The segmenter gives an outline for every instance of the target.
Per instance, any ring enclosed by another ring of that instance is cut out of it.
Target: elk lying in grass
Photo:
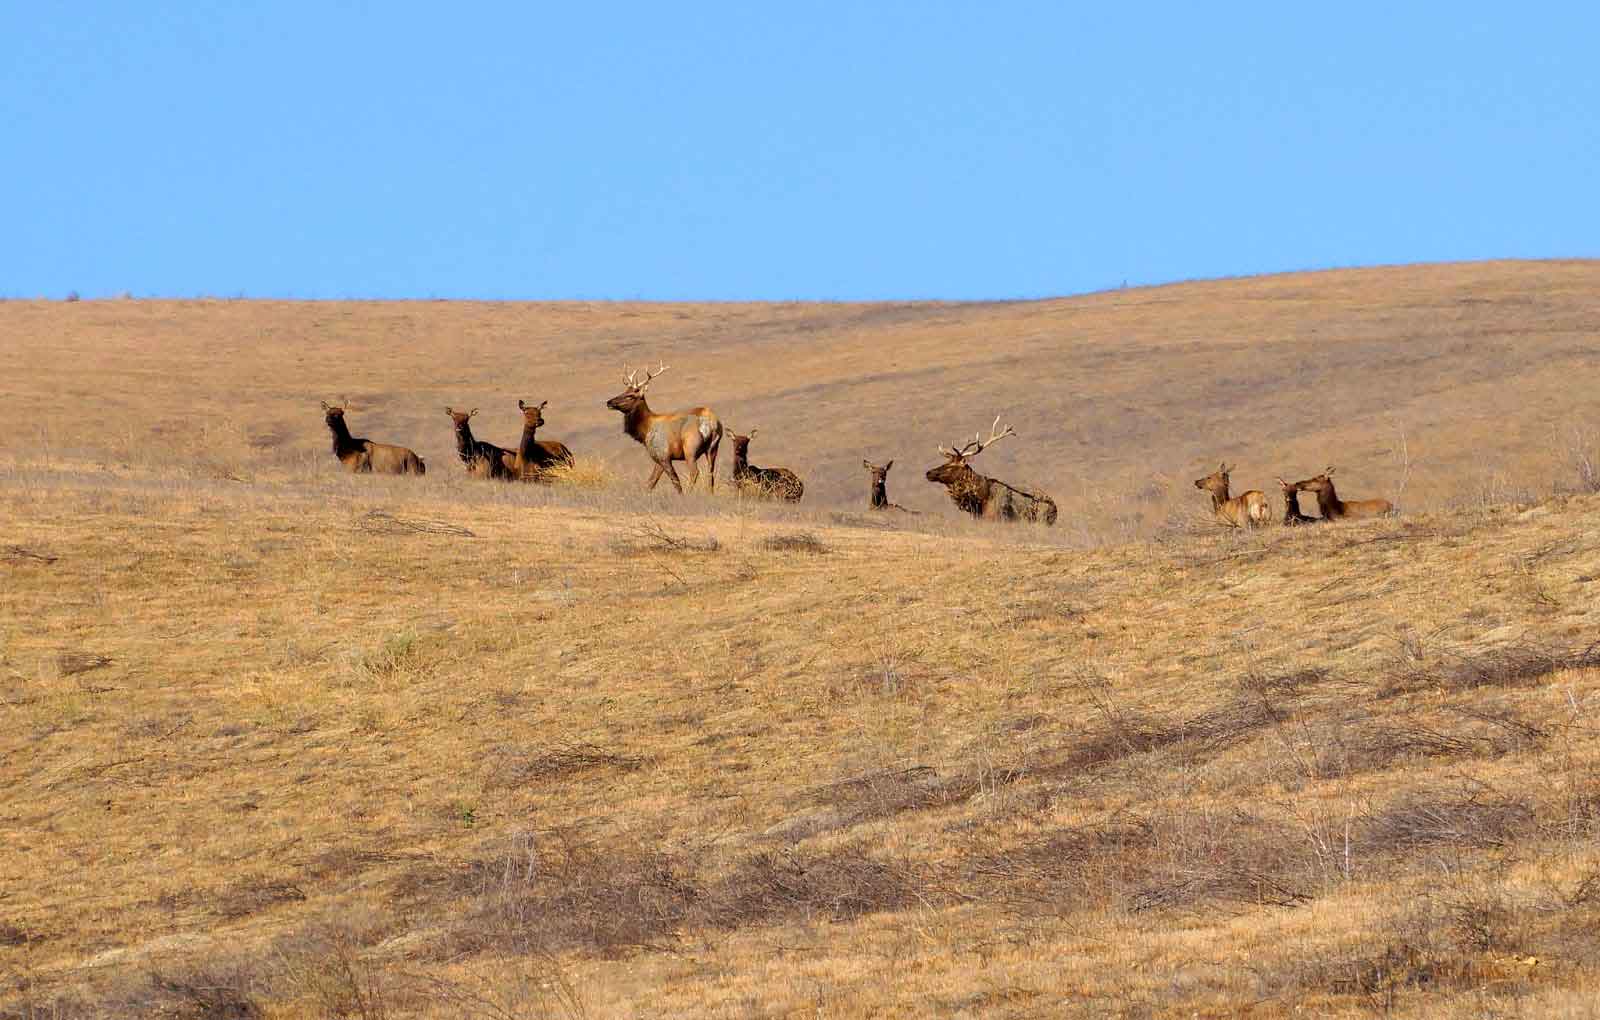
[[[880,468],[863,458],[863,465],[871,476],[871,487],[869,499],[869,508],[873,510],[896,511],[911,514],[919,513],[888,500],[886,489],[886,477],[894,462],[892,459]]]
[[[1230,466],[1223,461],[1216,472],[1194,481],[1195,488],[1208,491],[1212,498],[1214,514],[1218,522],[1235,527],[1254,527],[1266,523],[1270,514],[1270,508],[1266,497],[1260,490],[1249,490],[1236,497],[1230,496]]]
[[[624,415],[624,432],[645,447],[655,466],[646,488],[653,490],[663,473],[667,474],[677,491],[682,492],[683,487],[672,465],[673,461],[685,461],[691,488],[699,477],[697,459],[703,455],[707,458],[709,488],[714,492],[716,459],[723,432],[722,423],[711,409],[703,406],[665,414],[655,414],[648,406],[644,393],[651,381],[667,369],[663,364],[654,373],[647,371],[643,381],[636,381],[636,372],[627,372],[625,391],[606,402],[608,407]]]
[[[348,472],[355,473],[411,474],[424,475],[426,469],[423,461],[414,451],[400,446],[380,443],[352,436],[344,419],[345,403],[341,398],[341,405],[333,406],[324,401],[320,404],[325,414],[325,421],[331,432],[333,453]]]
[[[1391,502],[1385,499],[1375,499],[1346,501],[1339,499],[1331,476],[1334,472],[1334,467],[1328,467],[1325,472],[1312,478],[1295,483],[1297,491],[1311,491],[1316,495],[1320,513],[1323,519],[1330,521],[1376,517],[1390,514],[1393,509]]]
[[[525,481],[550,481],[549,470],[559,466],[571,468],[576,462],[570,450],[562,442],[551,440],[536,440],[536,430],[544,424],[542,411],[549,401],[541,402],[538,406],[528,405],[519,399],[518,406],[524,416],[524,425],[519,447],[514,459],[514,476]]]
[[[1281,487],[1285,508],[1282,524],[1287,527],[1323,522],[1326,518],[1314,517],[1304,514],[1300,509],[1298,501],[1299,484],[1285,481],[1281,476],[1276,479]]]
[[[478,413],[477,409],[464,413],[455,411],[449,405],[444,408],[453,421],[458,454],[471,476],[507,480],[512,479],[516,453],[488,442],[475,439],[468,420]]]
[[[979,435],[961,448],[939,446],[939,451],[947,458],[945,463],[926,472],[926,480],[944,485],[956,506],[978,519],[1042,521],[1047,526],[1056,523],[1057,505],[1048,495],[1026,491],[978,473],[966,463],[998,440],[1017,434],[1010,426],[999,432],[998,415],[991,427],[991,436],[985,440]]]
[[[759,430],[753,427],[748,435],[727,433],[733,444],[732,480],[740,492],[765,498],[780,498],[786,501],[797,502],[802,498],[804,484],[792,470],[785,468],[764,468],[752,466],[748,460],[748,445]]]

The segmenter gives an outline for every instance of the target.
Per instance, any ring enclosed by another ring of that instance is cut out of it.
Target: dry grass
[[[951,1015],[1594,1015],[1600,953],[1600,654],[1594,647],[1600,496],[1556,493],[1529,507],[1455,497],[1472,478],[1445,440],[1453,391],[1438,390],[1439,428],[1412,418],[1406,516],[1347,526],[1238,533],[1178,525],[1186,494],[1151,482],[1130,525],[1088,483],[1056,490],[1109,522],[1102,530],[989,528],[961,520],[931,491],[926,516],[882,525],[846,489],[799,508],[756,505],[727,493],[641,494],[645,460],[601,416],[563,432],[554,388],[550,431],[585,451],[573,478],[549,487],[468,482],[439,435],[425,480],[351,478],[334,472],[291,370],[261,372],[259,350],[353,350],[377,336],[510,337],[513,326],[579,360],[637,356],[653,334],[762,346],[819,402],[883,412],[870,368],[884,351],[974,380],[971,402],[1065,334],[1101,390],[1079,395],[1091,410],[1146,371],[1107,331],[1190,365],[1179,390],[1222,394],[1230,360],[1301,317],[1352,346],[1306,374],[1380,392],[1404,365],[1504,364],[1503,400],[1580,413],[1526,349],[1573,360],[1587,265],[1463,267],[1235,282],[1018,306],[604,308],[100,303],[0,306],[0,333],[52,336],[99,353],[82,380],[64,381],[50,358],[13,373],[37,437],[0,469],[0,708],[0,1017],[244,1017]],[[73,385],[116,396],[131,432],[71,432],[58,409]],[[1532,438],[1498,423],[1499,446],[1474,458],[1547,493],[1576,484],[1532,471]],[[409,439],[399,371],[367,391],[367,434]],[[1363,442],[1358,405],[1338,421],[1249,442]],[[1088,450],[1152,440],[1130,411],[1087,425]],[[1377,307],[1402,331],[1452,308],[1454,334],[1383,345]],[[996,329],[1000,347],[970,352],[952,341],[978,324]],[[171,422],[236,414],[251,424],[183,433]],[[418,393],[418,404],[492,403],[467,393]],[[189,369],[202,396],[162,396]],[[146,389],[115,384],[147,357]],[[1463,418],[1461,444],[1493,429]]]

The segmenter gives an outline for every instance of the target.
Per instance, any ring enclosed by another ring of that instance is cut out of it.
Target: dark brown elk
[[[1317,499],[1321,516],[1328,521],[1368,518],[1390,514],[1393,509],[1391,502],[1385,499],[1375,499],[1346,501],[1339,498],[1331,477],[1335,469],[1329,466],[1325,472],[1312,478],[1295,483],[1297,490],[1313,492]]]
[[[682,492],[684,487],[672,465],[672,461],[685,461],[691,488],[699,477],[697,459],[703,455],[707,458],[709,488],[714,492],[716,459],[723,432],[722,423],[711,409],[703,406],[664,414],[654,413],[647,404],[645,392],[651,381],[668,368],[663,365],[654,372],[647,371],[643,381],[636,380],[636,372],[627,372],[625,391],[606,402],[608,407],[623,414],[625,433],[644,446],[655,465],[647,487],[653,490],[663,473],[667,474],[677,491]]]
[[[1270,515],[1270,507],[1265,495],[1260,490],[1249,490],[1236,497],[1230,496],[1230,466],[1223,461],[1216,472],[1194,481],[1195,487],[1211,494],[1214,514],[1218,522],[1235,527],[1255,527],[1266,523]]]
[[[869,508],[873,510],[892,511],[914,514],[920,513],[889,501],[886,490],[886,477],[894,462],[892,459],[880,468],[863,458],[863,465],[871,475],[871,487],[869,499]]]
[[[464,413],[455,411],[447,405],[444,409],[453,421],[458,453],[469,474],[475,477],[508,480],[514,479],[515,452],[475,438],[470,427],[470,418],[478,413],[477,409]]]
[[[536,406],[527,404],[519,399],[518,406],[524,416],[524,427],[515,461],[515,476],[525,481],[551,481],[550,470],[557,467],[572,467],[575,461],[570,449],[557,440],[537,440],[536,432],[544,423],[542,411],[549,401],[542,402]]]
[[[1017,434],[1009,425],[1000,432],[998,415],[991,428],[991,436],[985,440],[980,435],[960,448],[939,446],[939,451],[947,458],[945,463],[926,472],[926,480],[944,485],[955,506],[977,518],[1010,521],[1023,520],[1041,522],[1048,526],[1056,523],[1057,505],[1048,495],[1020,489],[1002,481],[979,474],[968,465],[967,461],[1001,439]]]
[[[802,481],[792,470],[785,468],[764,468],[752,466],[748,459],[748,446],[759,429],[753,427],[748,435],[740,435],[731,431],[726,434],[733,444],[732,480],[741,493],[770,499],[777,498],[792,502],[801,501],[804,487]]]
[[[325,421],[332,434],[333,453],[348,472],[355,473],[411,474],[424,475],[426,470],[424,462],[414,451],[400,446],[380,443],[352,436],[345,421],[345,405],[333,406],[324,401],[320,404],[325,413]]]
[[[1280,484],[1285,505],[1285,509],[1282,524],[1287,527],[1324,522],[1325,518],[1309,516],[1303,513],[1300,509],[1298,501],[1299,484],[1285,481],[1281,476],[1276,479]]]

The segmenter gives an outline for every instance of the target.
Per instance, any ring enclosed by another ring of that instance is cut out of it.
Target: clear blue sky
[[[1039,296],[1187,278],[1374,263],[1600,254],[1600,4],[1476,4],[668,3],[140,3],[88,0],[72,5],[9,3],[0,8],[0,295],[378,297],[748,299],[994,298]]]

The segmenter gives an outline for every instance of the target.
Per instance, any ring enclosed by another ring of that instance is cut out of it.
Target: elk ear
[[[872,471],[876,469],[870,462],[863,458],[862,463],[865,469]]]
[[[446,405],[444,409],[448,415],[453,415],[455,413],[450,405]]]
[[[883,471],[887,474],[894,462],[891,458],[884,466]]]
[[[1290,483],[1286,482],[1280,475],[1276,479],[1282,487],[1287,488],[1290,486]]]
[[[1336,468],[1330,466],[1325,469],[1324,474],[1326,476],[1331,476],[1334,472]]]
[[[537,408],[542,411],[548,404],[548,400],[546,400],[541,402],[541,403]]]
[[[324,400],[320,402],[321,404],[321,408],[326,411],[331,409],[329,404]]]
[[[469,412],[468,417],[476,416],[475,415],[480,412],[478,408],[474,408]]]
[[[758,427],[753,427],[748,434],[746,438],[753,439],[758,431]]]
[[[1219,463],[1219,473],[1225,473],[1229,470],[1227,465],[1225,461]]]

